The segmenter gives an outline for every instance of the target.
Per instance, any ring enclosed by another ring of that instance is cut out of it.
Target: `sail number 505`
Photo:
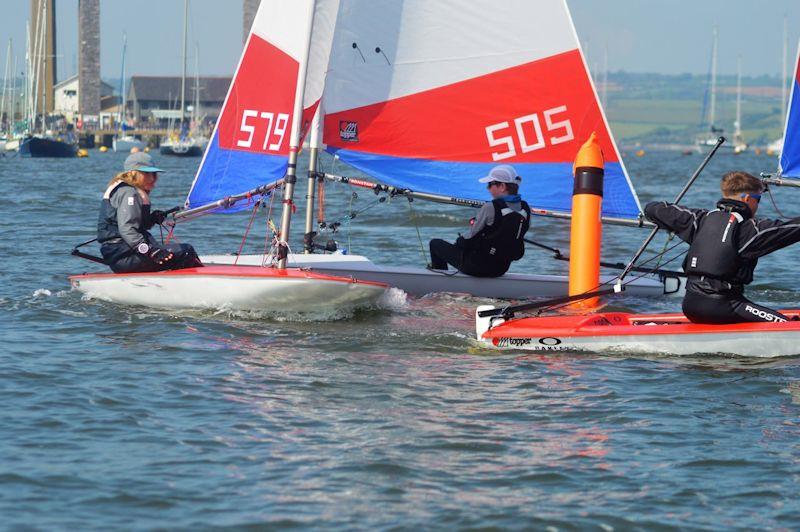
[[[542,112],[546,128],[546,136],[543,130],[538,112],[513,119],[514,127],[507,121],[485,127],[489,147],[506,147],[505,151],[492,151],[492,157],[495,162],[517,156],[517,145],[522,154],[542,149],[548,144],[555,145],[573,140],[574,136],[570,119],[560,119],[556,116],[567,111],[566,104]]]
[[[254,137],[258,130],[260,136],[262,129],[264,135],[261,149],[265,151],[279,151],[284,139],[289,119],[289,115],[284,113],[262,112],[255,110],[247,109],[243,111],[240,128],[240,132],[246,134],[246,138],[237,140],[237,147],[250,148],[253,143]]]

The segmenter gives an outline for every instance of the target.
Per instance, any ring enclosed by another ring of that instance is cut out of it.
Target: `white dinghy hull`
[[[351,309],[374,306],[387,289],[386,285],[331,276],[290,268],[285,270],[250,266],[208,266],[161,272],[122,274],[86,274],[69,277],[72,287],[90,298],[124,304],[169,309],[219,309],[284,313],[301,313]]]
[[[457,273],[409,267],[377,265],[364,256],[333,254],[289,254],[288,264],[293,267],[302,268],[329,275],[351,277],[359,280],[383,283],[400,289],[413,296],[420,296],[436,293],[458,293],[481,297],[503,299],[523,299],[539,297],[558,297],[568,295],[568,277],[553,275],[508,273],[498,278],[479,278]],[[666,295],[682,295],[684,286],[680,278],[667,278],[663,282],[655,278],[641,278],[627,285],[626,290],[627,295],[642,297],[658,297]],[[200,258],[204,264],[233,264],[236,259],[236,255],[207,255]],[[236,263],[243,265],[262,265],[264,255],[241,255]],[[611,281],[612,276],[603,276],[601,282]]]

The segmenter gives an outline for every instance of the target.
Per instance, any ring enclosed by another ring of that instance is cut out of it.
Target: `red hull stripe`
[[[515,338],[531,338],[554,337],[558,338],[647,336],[672,335],[775,332],[800,331],[800,321],[790,321],[778,323],[757,322],[722,325],[692,324],[683,314],[638,315],[619,313],[605,313],[588,316],[561,316],[515,319],[502,324],[484,333],[484,339]],[[800,310],[784,310],[780,312],[789,317],[800,316]],[[644,325],[652,322],[656,325]]]
[[[280,269],[268,267],[224,265],[193,268],[156,272],[134,273],[94,273],[69,276],[70,280],[89,280],[128,277],[168,278],[181,277],[196,277],[200,278],[212,276],[275,279],[310,279],[324,281],[365,284],[383,287],[389,286],[379,282],[359,280],[323,274],[297,268]]]

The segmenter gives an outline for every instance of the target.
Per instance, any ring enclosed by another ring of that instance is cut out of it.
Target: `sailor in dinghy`
[[[511,165],[500,165],[493,168],[486,177],[479,179],[480,183],[486,183],[493,200],[485,203],[471,223],[469,235],[459,237],[454,245],[439,238],[430,241],[431,269],[438,270],[448,270],[448,264],[465,274],[478,277],[500,277],[507,272],[512,262],[521,259],[524,254],[524,237],[529,228],[531,211],[527,203],[520,198],[519,191],[521,178]]]
[[[662,228],[671,231],[690,245],[683,267],[689,277],[682,311],[693,323],[708,324],[725,324],[749,322],[782,322],[787,320],[786,315],[749,301],[744,295],[744,286],[750,284],[759,258],[800,241],[800,217],[785,221],[755,218],[764,187],[760,179],[740,170],[723,175],[721,186],[723,196],[714,210],[692,209],[665,202],[650,202],[645,209],[645,216]]]
[[[125,162],[125,170],[111,180],[103,196],[98,223],[98,242],[101,246],[101,253],[106,264],[116,273],[152,272],[203,266],[194,249],[190,244],[161,244],[148,232],[154,225],[163,223],[166,216],[164,211],[150,211],[150,195],[156,184],[161,169],[154,166],[150,154],[139,152],[130,155]]]

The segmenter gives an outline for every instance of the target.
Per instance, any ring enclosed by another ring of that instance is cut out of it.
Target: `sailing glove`
[[[165,220],[167,216],[167,212],[160,210],[153,210],[150,215],[150,220],[153,225],[162,225]]]
[[[150,257],[156,264],[161,265],[165,264],[173,258],[173,253],[167,249],[158,247],[158,248],[153,249],[149,255]]]
[[[137,252],[143,255],[146,255],[158,265],[163,265],[174,257],[173,253],[167,249],[161,247],[151,246],[143,242],[137,246]]]

